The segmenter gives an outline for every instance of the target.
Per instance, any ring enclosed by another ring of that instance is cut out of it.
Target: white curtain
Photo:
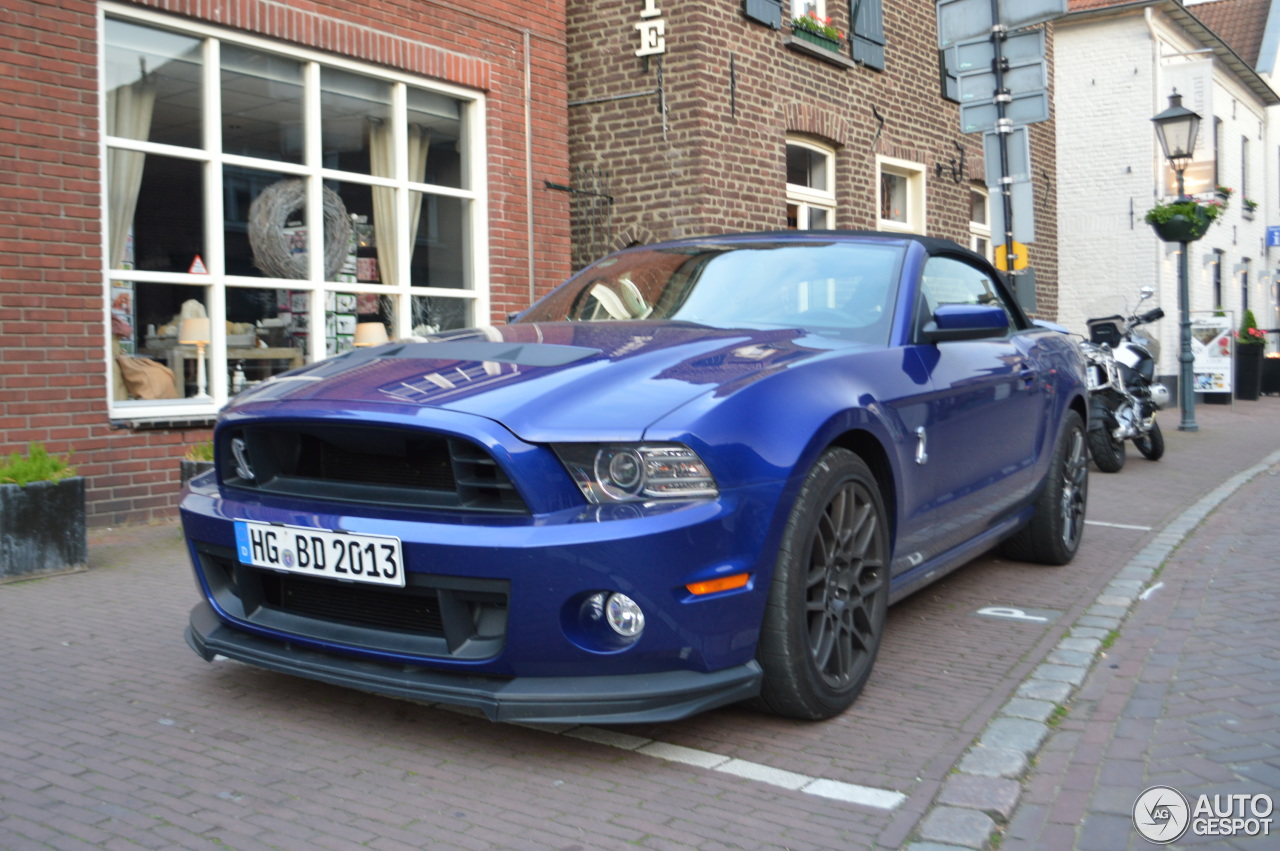
[[[108,268],[118,268],[124,257],[128,236],[131,230],[144,170],[145,154],[140,152],[108,148],[107,155],[108,202],[107,221],[109,240]],[[108,92],[106,100],[106,135],[139,140],[148,140],[156,94],[154,79],[144,69],[140,79],[131,84],[118,87]],[[128,395],[116,357],[120,352],[119,339],[112,333],[112,357],[113,397],[116,401],[126,399]]]
[[[127,239],[135,215],[145,162],[145,155],[140,152],[109,148],[107,154],[108,195],[109,267],[117,268],[123,258]],[[133,84],[118,87],[107,94],[106,105],[106,133],[111,136],[139,140],[148,140],[156,94],[156,86],[150,75],[145,74]]]
[[[396,243],[395,190],[385,187],[372,187],[375,238],[380,279],[383,284],[395,284],[399,282]],[[394,177],[394,142],[391,128],[382,120],[372,120],[369,124],[369,143],[372,174],[381,177]],[[408,179],[413,182],[422,182],[425,173],[431,136],[430,130],[419,125],[408,125],[407,139]],[[411,193],[409,205],[409,235],[410,245],[405,257],[411,257],[412,244],[417,232],[421,213],[422,193]]]

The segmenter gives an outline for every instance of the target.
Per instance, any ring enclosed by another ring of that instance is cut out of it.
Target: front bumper
[[[732,668],[711,672],[680,670],[620,676],[548,677],[489,677],[366,660],[315,651],[233,629],[221,622],[207,601],[192,609],[185,635],[188,644],[208,662],[220,655],[267,669],[380,694],[477,708],[493,721],[559,724],[602,723],[651,723],[671,721],[755,696],[759,690],[762,672],[754,660]]]

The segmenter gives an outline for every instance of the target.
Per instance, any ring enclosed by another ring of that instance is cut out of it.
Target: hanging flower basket
[[[1178,212],[1163,221],[1151,221],[1151,227],[1156,229],[1156,235],[1166,242],[1194,242],[1205,234],[1213,221],[1204,209],[1196,203],[1190,203],[1187,210]]]
[[[1161,240],[1168,242],[1188,242],[1197,240],[1204,236],[1209,227],[1225,208],[1225,204],[1216,200],[1203,204],[1193,199],[1186,199],[1167,204],[1162,204],[1148,211],[1144,220],[1152,226]]]

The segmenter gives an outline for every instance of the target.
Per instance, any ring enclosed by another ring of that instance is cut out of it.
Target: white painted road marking
[[[1143,531],[1151,531],[1152,527],[1133,525],[1110,523],[1099,521],[1085,520],[1086,525],[1104,526],[1105,527]]]
[[[907,796],[899,792],[805,775],[697,749],[663,743],[614,731],[587,726],[579,726],[557,732],[570,737],[619,748],[655,758],[689,765],[732,775],[753,781],[808,794],[877,809],[892,810],[907,800]],[[535,724],[525,724],[533,729],[547,729]]]

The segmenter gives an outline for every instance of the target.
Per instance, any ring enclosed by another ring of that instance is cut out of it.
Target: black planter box
[[[1241,345],[1236,348],[1235,361],[1235,375],[1234,379],[1235,397],[1238,400],[1254,401],[1258,399],[1261,391],[1261,376],[1264,358],[1264,347],[1260,345]]]
[[[1261,372],[1260,393],[1265,394],[1280,394],[1280,357],[1264,357],[1262,361]]]
[[[0,485],[0,581],[87,568],[88,552],[85,516],[85,481],[81,476],[52,482],[37,482],[22,486],[11,484]]]
[[[214,466],[214,462],[210,461],[195,461],[180,459],[180,484],[185,485],[186,482],[195,476],[211,470]]]

